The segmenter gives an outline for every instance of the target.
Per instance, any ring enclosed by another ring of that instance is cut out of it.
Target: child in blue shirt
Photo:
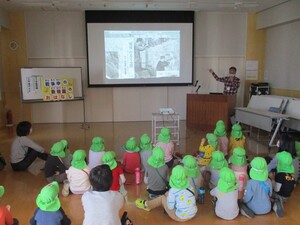
[[[272,183],[268,176],[267,164],[265,159],[261,157],[256,157],[251,161],[250,178],[251,178],[247,183],[246,188],[244,194],[243,203],[240,204],[241,210],[241,214],[249,218],[253,218],[255,214],[260,215],[266,214],[270,212],[272,208],[271,195],[272,197]],[[273,207],[273,209],[278,216],[282,216],[283,214],[282,208],[279,200],[275,200]]]
[[[42,188],[42,189],[36,200],[36,203],[38,207],[34,213],[33,217],[30,220],[30,225],[44,224],[51,225],[70,225],[71,221],[67,216],[64,211],[61,207],[60,201],[58,197],[59,190],[59,186],[57,182],[55,181],[46,186]]]

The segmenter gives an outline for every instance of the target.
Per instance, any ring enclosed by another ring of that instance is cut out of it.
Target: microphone
[[[200,84],[196,90],[196,93],[198,93],[198,91],[201,87],[201,86]]]
[[[196,87],[198,83],[198,81],[197,79],[194,85],[194,87]]]

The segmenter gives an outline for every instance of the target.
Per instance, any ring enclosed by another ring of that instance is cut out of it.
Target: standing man
[[[222,82],[224,83],[224,87],[223,94],[226,95],[236,95],[239,87],[240,85],[240,79],[235,76],[236,74],[236,68],[234,67],[230,67],[229,70],[229,76],[222,77],[218,77],[212,69],[209,69],[209,71],[217,81]]]

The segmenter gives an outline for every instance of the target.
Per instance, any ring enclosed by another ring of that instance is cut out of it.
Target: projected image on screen
[[[179,77],[180,65],[179,66],[180,58],[180,31],[121,31],[104,31],[105,60],[106,78],[109,79],[125,79],[148,78],[175,77]]]
[[[88,85],[92,87],[157,86],[182,85],[188,85],[193,83],[193,41],[194,13],[189,11],[180,11],[176,12],[170,11],[86,11],[87,49]]]

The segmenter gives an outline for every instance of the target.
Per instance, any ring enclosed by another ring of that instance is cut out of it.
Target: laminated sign
[[[74,99],[74,92],[73,79],[71,78],[61,78],[57,79],[43,79],[42,81],[43,101],[59,101],[70,100]]]

